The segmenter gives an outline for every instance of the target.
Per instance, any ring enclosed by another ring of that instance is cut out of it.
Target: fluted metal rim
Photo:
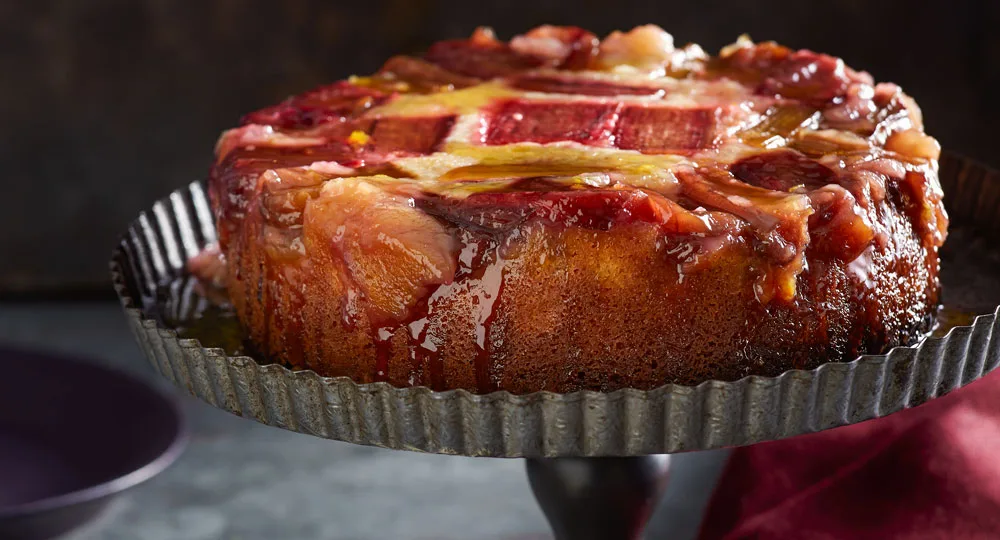
[[[157,284],[178,275],[187,259],[215,238],[214,226],[202,183],[194,182],[155,203],[150,211],[140,213],[115,249],[110,265],[113,284],[136,338],[155,369],[182,388],[217,407],[276,427],[359,444],[437,453],[505,457],[601,456],[670,453],[743,445],[808,433],[871,419],[923,403],[982,377],[1000,362],[1000,309],[977,317],[972,325],[954,327],[943,337],[929,337],[915,346],[899,346],[882,355],[865,355],[851,362],[825,364],[811,370],[792,370],[775,377],[749,376],[733,382],[707,381],[695,386],[668,384],[652,390],[624,389],[606,393],[585,390],[566,394],[547,392],[517,395],[502,391],[479,395],[463,390],[434,391],[425,387],[397,388],[383,382],[359,384],[346,377],[323,377],[311,370],[291,370],[278,364],[261,364],[246,355],[229,355],[222,349],[204,347],[198,340],[185,338],[144,313],[139,299],[152,297]]]

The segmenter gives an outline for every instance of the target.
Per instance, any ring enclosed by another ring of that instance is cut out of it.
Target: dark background
[[[576,24],[602,34],[652,21],[673,33],[678,44],[696,40],[712,53],[741,33],[842,56],[848,64],[903,86],[923,106],[928,130],[947,148],[1000,166],[994,130],[1000,119],[997,91],[1000,80],[1000,3],[994,0],[772,1],[599,2],[444,0],[338,2],[311,0],[258,1],[244,0],[0,0],[0,162],[4,188],[0,200],[0,294],[109,294],[105,263],[118,234],[139,211],[174,188],[205,175],[218,132],[234,124],[241,113],[275,102],[292,93],[354,73],[371,72],[392,53],[418,50],[437,39],[467,36],[476,25],[491,25],[503,39],[541,23]]]

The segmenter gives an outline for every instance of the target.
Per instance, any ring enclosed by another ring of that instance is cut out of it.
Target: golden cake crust
[[[335,83],[248,116],[220,139],[210,184],[231,301],[254,342],[266,356],[325,375],[477,392],[637,388],[775,374],[911,342],[926,330],[938,303],[938,254],[948,224],[936,178],[938,144],[923,132],[919,109],[897,86],[875,82],[832,57],[743,39],[711,58],[694,46],[675,49],[668,34],[652,26],[599,39],[577,28],[542,27],[503,43],[481,29],[471,39],[437,43],[421,58],[395,57],[376,75]]]

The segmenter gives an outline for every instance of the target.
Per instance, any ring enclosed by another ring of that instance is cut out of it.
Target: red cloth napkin
[[[790,538],[801,539],[1000,539],[1000,372],[925,405],[876,420],[819,433],[734,450],[719,482],[702,525],[701,540]]]

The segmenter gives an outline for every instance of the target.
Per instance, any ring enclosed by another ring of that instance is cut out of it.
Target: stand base
[[[670,455],[654,455],[650,456],[611,458],[558,458],[526,460],[527,475],[533,492],[553,530],[556,540],[635,540],[639,538],[666,485]]]

